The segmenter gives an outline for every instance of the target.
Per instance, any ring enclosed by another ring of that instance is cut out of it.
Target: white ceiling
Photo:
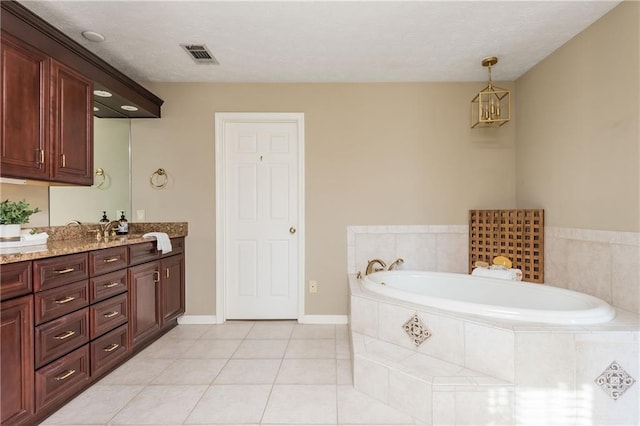
[[[483,81],[488,77],[480,62],[483,57],[494,55],[499,57],[499,64],[493,68],[495,80],[514,80],[617,5],[620,1],[353,1],[104,1],[39,1],[20,1],[40,16],[135,80],[162,82],[352,82]],[[180,47],[181,43],[206,44],[221,64],[216,66],[195,64]],[[84,40],[80,33],[86,30],[96,31],[107,37],[104,43],[94,43]]]

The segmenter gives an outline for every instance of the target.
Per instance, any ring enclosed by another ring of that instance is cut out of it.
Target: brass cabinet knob
[[[291,235],[292,234],[295,234],[297,230],[296,229],[295,227],[290,227],[289,231]]]

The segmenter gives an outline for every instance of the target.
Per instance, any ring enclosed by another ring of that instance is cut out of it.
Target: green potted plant
[[[31,206],[24,200],[15,202],[7,200],[0,202],[0,239],[8,239],[20,237],[21,229],[21,225],[29,222],[30,216],[41,211],[39,208],[31,209]]]

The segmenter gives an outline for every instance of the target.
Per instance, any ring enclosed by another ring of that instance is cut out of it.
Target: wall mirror
[[[82,223],[95,223],[100,220],[104,210],[110,220],[119,219],[116,215],[117,211],[124,210],[127,217],[131,221],[130,125],[130,120],[121,118],[102,118],[94,117],[94,185],[90,187],[64,186],[50,186],[49,191],[49,226],[56,226],[66,225],[72,221],[78,221]]]

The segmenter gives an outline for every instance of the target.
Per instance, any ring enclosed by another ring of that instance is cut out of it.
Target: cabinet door
[[[160,263],[156,261],[129,268],[129,296],[130,300],[129,311],[129,321],[131,344],[132,348],[148,339],[153,337],[155,333],[159,331],[162,319],[160,301]]]
[[[93,149],[92,82],[70,68],[54,60],[51,60],[51,84],[53,121],[51,136],[53,141],[52,180],[62,182],[84,185],[93,185]]]
[[[161,261],[161,295],[162,307],[163,325],[173,320],[185,312],[185,288],[184,255],[178,255],[166,258]]]
[[[33,296],[30,295],[0,303],[0,369],[1,385],[0,392],[2,396],[1,401],[1,424],[10,424],[27,423],[28,419],[34,414],[34,352],[33,348],[34,336],[33,311]]]
[[[19,178],[48,180],[50,172],[48,157],[48,146],[49,60],[46,55],[2,31],[1,54],[0,114],[2,125],[0,136],[0,166],[2,176]]]

